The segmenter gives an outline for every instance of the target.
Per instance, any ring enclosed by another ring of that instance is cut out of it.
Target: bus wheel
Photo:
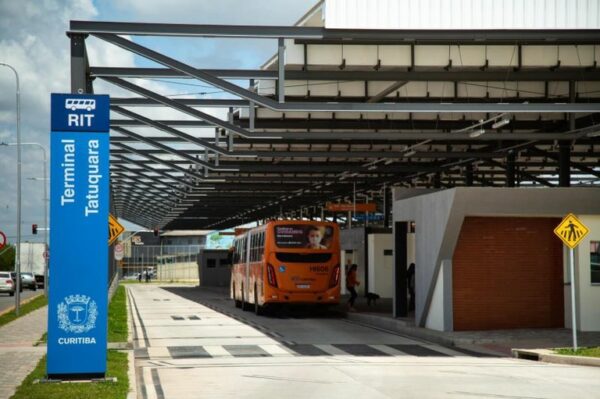
[[[236,298],[236,296],[235,283],[232,290],[233,292],[234,303],[236,308],[241,308],[242,304],[241,301]]]
[[[258,299],[257,290],[255,286],[254,297],[254,310],[255,314],[259,316],[264,314],[264,310],[263,307],[259,306]]]
[[[242,293],[241,304],[241,308],[243,311],[247,311],[250,310],[250,304],[246,302],[244,295],[244,287],[242,284]]]

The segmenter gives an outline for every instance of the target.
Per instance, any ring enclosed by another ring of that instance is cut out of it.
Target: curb
[[[415,337],[443,345],[448,346],[455,346],[455,342],[453,339],[432,331],[408,325],[405,321],[388,318],[367,314],[348,313],[346,317],[348,320],[359,323],[378,328],[386,329]]]
[[[20,305],[22,306],[30,302],[39,297],[45,295],[42,293],[36,295],[21,301]],[[6,309],[0,312],[0,316],[2,316],[15,310],[15,306],[13,306],[11,307]]]
[[[137,383],[135,361],[134,351],[133,330],[133,321],[132,310],[130,306],[129,299],[129,290],[125,283],[123,287],[125,290],[126,300],[125,302],[126,304],[128,324],[128,335],[126,344],[128,349],[128,372],[129,388],[127,396],[127,399],[135,399],[138,397],[137,392]]]
[[[456,339],[452,337],[448,337],[446,333],[427,329],[414,326],[403,320],[388,318],[370,314],[350,313],[346,313],[346,319],[351,322],[368,327],[385,330],[389,332],[393,332],[408,336],[412,338],[430,342],[451,348],[460,348],[465,349],[485,355],[505,357],[509,355],[497,352],[486,348],[471,347],[478,344],[472,340]]]
[[[581,356],[562,355],[554,353],[552,350],[542,349],[519,349],[517,348],[512,350],[513,357],[527,360],[540,361],[548,363],[583,366],[600,367],[600,358]]]

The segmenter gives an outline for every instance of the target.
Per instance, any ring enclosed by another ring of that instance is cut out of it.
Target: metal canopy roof
[[[455,31],[434,30],[356,30],[301,27],[150,24],[72,20],[69,35],[71,39],[72,92],[93,92],[93,79],[101,79],[133,95],[111,98],[111,185],[113,205],[117,215],[144,226],[171,229],[208,229],[225,228],[270,217],[323,217],[322,208],[327,201],[376,201],[387,218],[390,204],[389,188],[395,184],[416,187],[448,187],[465,185],[518,186],[599,185],[600,172],[599,158],[600,104],[600,30]],[[260,70],[205,69],[187,64],[118,35],[262,38],[278,40],[278,54]],[[90,65],[84,45],[89,34],[163,66],[159,68],[105,67]],[[144,79],[195,80],[224,94],[214,98],[199,95],[177,98],[145,88]],[[147,111],[161,107],[176,115],[155,120]],[[223,119],[207,112],[206,107],[227,110]],[[331,54],[342,54],[333,62]]]

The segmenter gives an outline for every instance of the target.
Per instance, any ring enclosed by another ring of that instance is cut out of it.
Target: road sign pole
[[[570,273],[571,287],[571,313],[572,325],[573,345],[573,349],[575,352],[578,348],[577,339],[577,332],[576,309],[575,281],[575,276],[574,269],[575,265],[574,260],[574,251],[572,247],[569,250]]]

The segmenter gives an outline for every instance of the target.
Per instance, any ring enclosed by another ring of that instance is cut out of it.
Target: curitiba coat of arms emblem
[[[89,297],[85,295],[68,295],[58,306],[58,316],[59,328],[70,333],[82,333],[87,332],[94,328],[98,314],[97,304]]]

